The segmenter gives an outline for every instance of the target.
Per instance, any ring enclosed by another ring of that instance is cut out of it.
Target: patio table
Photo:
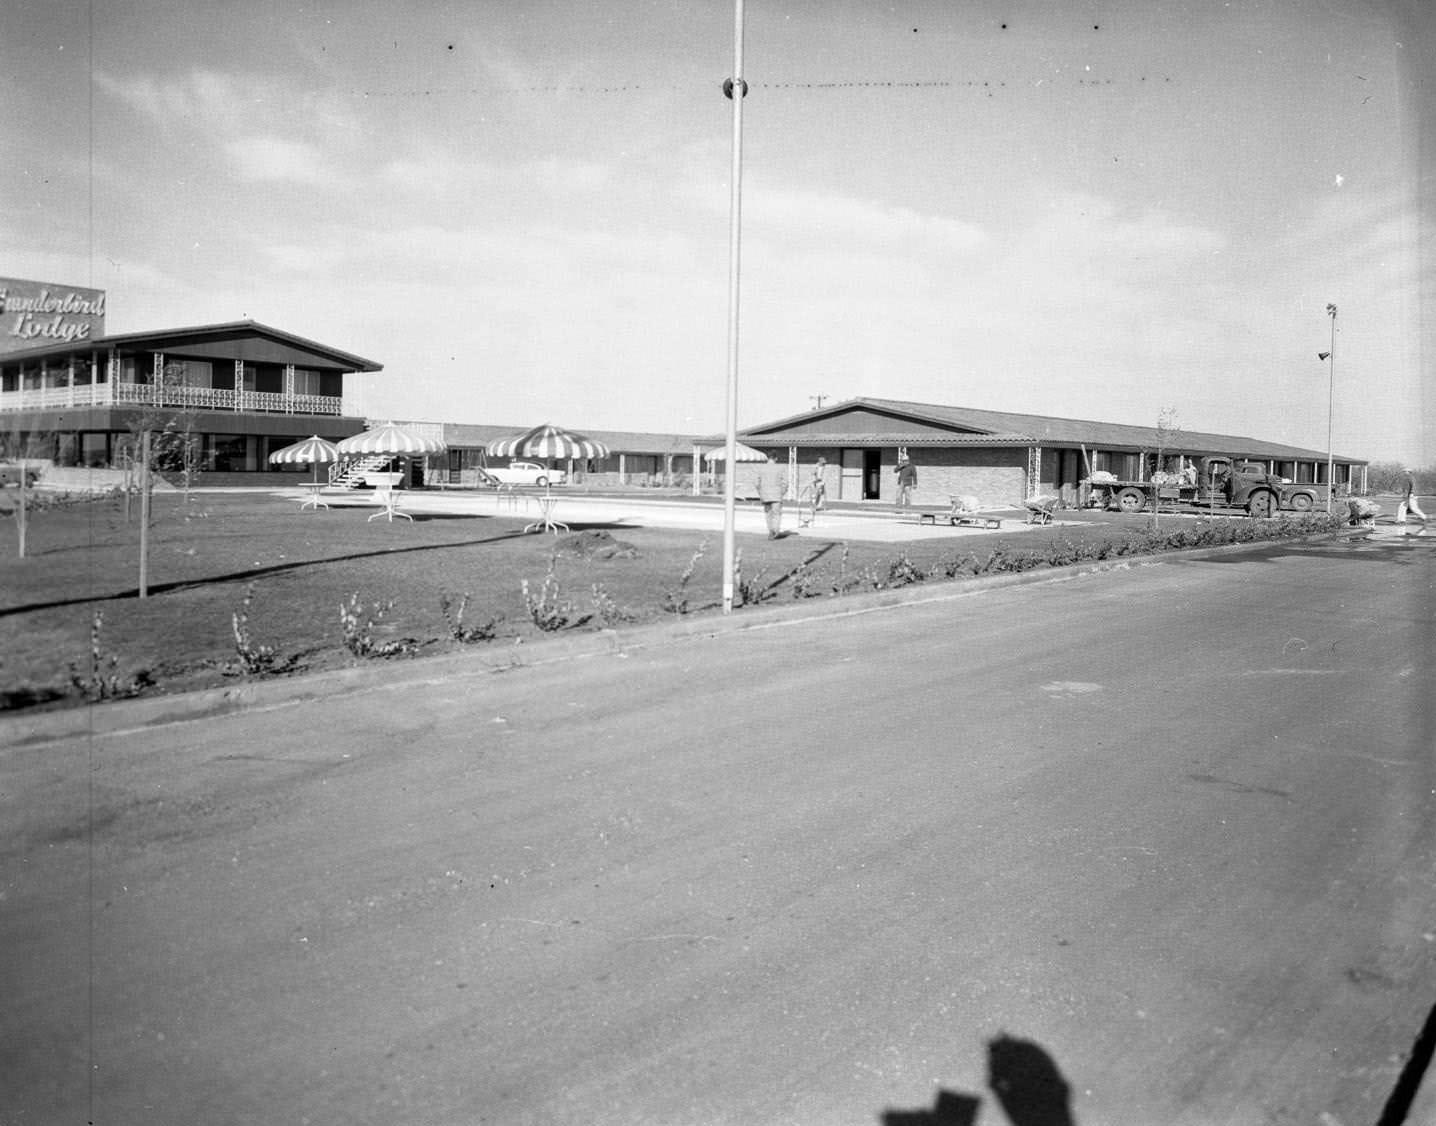
[[[569,526],[559,521],[554,520],[552,514],[559,498],[550,493],[544,493],[537,497],[541,512],[541,519],[526,526],[523,530],[525,534],[531,531],[539,530],[556,534],[561,529],[565,532],[571,531]]]
[[[414,518],[398,508],[398,491],[396,487],[404,474],[390,472],[365,474],[365,481],[375,487],[375,500],[384,506],[382,510],[371,515],[367,521],[383,517],[392,522],[396,515],[412,522]]]
[[[328,486],[328,482],[302,482],[301,487],[307,494],[300,506],[301,511],[307,508],[317,509],[321,507],[327,510],[331,507],[321,499],[321,491]]]

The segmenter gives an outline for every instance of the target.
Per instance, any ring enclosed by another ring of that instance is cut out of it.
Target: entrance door
[[[881,493],[881,450],[877,449],[863,450],[863,500],[878,500]]]
[[[842,449],[840,455],[840,476],[838,499],[850,500],[863,498],[864,477],[863,472],[864,464],[863,459],[864,451],[857,449]]]

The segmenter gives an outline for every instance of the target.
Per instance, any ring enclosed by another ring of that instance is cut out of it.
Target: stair
[[[355,489],[364,483],[364,474],[378,471],[393,458],[389,455],[370,455],[353,460],[332,463],[329,470],[329,488]]]

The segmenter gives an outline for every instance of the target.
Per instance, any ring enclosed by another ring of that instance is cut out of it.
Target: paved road
[[[1436,995],[1431,681],[1433,554],[1425,540],[1270,548],[713,637],[675,647],[472,676],[104,738],[14,748],[0,755],[4,881],[0,891],[2,1123],[306,1123],[867,1124],[889,1111],[932,1111],[929,1124],[1374,1123]]]

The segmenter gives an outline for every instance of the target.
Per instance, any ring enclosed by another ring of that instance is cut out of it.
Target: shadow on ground
[[[1012,1126],[1076,1126],[1070,1105],[1070,1086],[1051,1056],[1035,1042],[1002,1035],[988,1042],[988,1086]],[[886,1110],[879,1115],[879,1126],[976,1126],[983,1101],[979,1095],[940,1089],[932,1107],[912,1110]]]

